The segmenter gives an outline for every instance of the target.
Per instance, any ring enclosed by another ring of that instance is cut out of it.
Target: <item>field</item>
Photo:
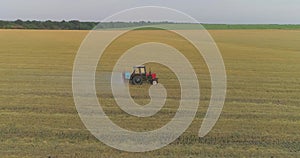
[[[300,31],[296,30],[213,30],[209,31],[216,42],[223,56],[228,78],[228,85],[226,101],[220,118],[213,130],[205,138],[197,138],[198,131],[206,111],[210,93],[210,84],[205,63],[195,64],[201,85],[201,103],[195,119],[186,132],[174,142],[159,150],[143,153],[131,153],[119,151],[105,145],[96,139],[85,127],[81,121],[76,110],[72,94],[72,72],[74,59],[80,44],[88,32],[84,31],[10,30],[0,30],[0,157],[300,157],[300,96]],[[119,108],[115,106],[110,95],[101,102],[106,102],[105,110],[112,120],[125,128],[140,131],[145,131],[155,129],[166,123],[172,118],[177,107],[176,97],[178,97],[178,84],[173,73],[165,67],[159,70],[154,63],[153,68],[159,74],[167,74],[159,78],[161,82],[171,89],[168,93],[175,97],[168,102],[166,106],[158,116],[145,119],[139,119],[125,115]],[[137,93],[146,88],[145,87],[131,87],[132,95],[136,96],[136,102],[143,104],[147,103],[149,99],[146,93]],[[103,67],[99,66],[99,70],[111,68],[109,63],[114,63],[119,53],[112,47],[106,53],[107,62]],[[190,54],[185,54],[196,61],[201,61],[200,57],[194,57]],[[138,30],[137,32],[146,34],[143,30]],[[142,35],[133,33],[133,37]],[[160,30],[152,30],[152,34]],[[197,66],[204,68],[197,70]],[[187,46],[187,52],[191,52]],[[100,91],[98,96],[102,97]]]

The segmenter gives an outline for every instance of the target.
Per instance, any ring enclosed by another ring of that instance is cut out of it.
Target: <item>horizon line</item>
[[[67,22],[76,21],[84,23],[139,23],[143,22],[148,23],[158,23],[181,24],[196,24],[213,25],[300,25],[300,23],[211,23],[207,22],[193,23],[181,22],[163,21],[142,21],[144,20],[138,21],[111,21],[109,22],[93,21],[92,20],[88,21],[75,19],[65,20],[50,20],[52,19],[44,20],[21,20],[23,19],[10,20],[0,19],[0,21],[11,22],[15,22],[19,20],[23,21],[21,22],[25,22],[29,21],[31,22],[35,21],[40,22],[45,22],[49,21],[54,22]]]

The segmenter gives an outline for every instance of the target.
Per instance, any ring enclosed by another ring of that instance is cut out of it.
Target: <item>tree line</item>
[[[77,20],[65,21],[66,20],[58,21],[53,21],[49,20],[45,21],[35,21],[37,20],[29,21],[30,20],[24,21],[20,20],[10,21],[6,21],[0,20],[0,29],[38,29],[59,30],[90,30],[94,28],[96,26],[99,28],[120,28],[129,27],[142,26],[146,25],[155,24],[152,22],[147,22],[143,21],[137,22],[106,22],[102,23],[94,22],[82,22]],[[164,23],[169,23],[167,22],[158,22],[160,23],[159,24]],[[159,23],[155,23],[156,24],[158,24]]]
[[[53,21],[49,20],[45,21],[38,21],[34,20],[30,21],[29,20],[25,21],[20,20],[10,21],[6,21],[0,20],[0,29],[36,29],[59,30],[92,30],[96,25],[98,29],[115,28],[126,28],[144,26],[150,25],[165,24],[173,24],[175,23],[164,21],[166,22],[147,22],[143,21],[137,22],[106,22],[102,23],[94,22],[83,22],[76,20],[64,21],[66,20],[58,21]],[[206,29],[210,30],[219,29],[223,30],[232,29],[294,29],[300,29],[300,25],[282,24],[284,25],[272,24],[202,24]],[[183,23],[176,23],[178,24],[182,24],[185,28],[189,29],[189,26],[187,26]]]

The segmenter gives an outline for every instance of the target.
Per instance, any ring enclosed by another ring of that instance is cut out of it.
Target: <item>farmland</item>
[[[297,157],[300,153],[300,60],[300,31],[296,30],[213,30],[209,31],[216,42],[222,54],[226,68],[228,80],[227,85],[227,96],[223,111],[219,120],[211,132],[203,138],[198,138],[197,135],[208,105],[210,93],[210,84],[207,69],[200,57],[186,54],[190,59],[194,59],[194,63],[201,87],[201,103],[195,119],[186,132],[174,142],[159,150],[143,153],[131,153],[119,151],[105,145],[96,139],[85,127],[81,121],[76,110],[72,94],[72,74],[73,64],[77,50],[88,31],[24,30],[0,30],[0,157],[132,157],[270,157]],[[165,68],[158,69],[158,65],[152,64],[153,70],[157,72],[161,83],[171,89],[168,93],[175,97],[167,102],[161,113],[154,117],[140,119],[128,116],[115,106],[111,96],[99,101],[105,103],[104,109],[113,121],[122,127],[138,131],[152,130],[160,127],[173,117],[178,106],[175,98],[179,96],[178,83],[174,75],[169,69]],[[118,51],[112,46],[107,51],[107,56],[103,56],[106,62],[97,69],[111,69],[110,64],[114,62],[118,56]],[[131,87],[131,91],[136,97],[136,103],[145,104],[150,101],[145,92],[137,93],[148,86],[142,87]],[[138,34],[132,34],[133,38],[148,33],[143,30],[137,30]],[[152,30],[151,34],[163,35],[157,30]],[[178,46],[180,41],[174,40],[173,44]],[[185,47],[186,52],[192,52],[189,47]],[[100,98],[102,91],[98,89]],[[167,74],[163,76],[159,74]]]

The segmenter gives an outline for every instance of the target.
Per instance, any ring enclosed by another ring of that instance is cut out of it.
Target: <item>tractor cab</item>
[[[143,65],[139,66],[137,66],[133,67],[133,71],[134,70],[132,74],[135,75],[145,75],[146,73],[146,67]]]

